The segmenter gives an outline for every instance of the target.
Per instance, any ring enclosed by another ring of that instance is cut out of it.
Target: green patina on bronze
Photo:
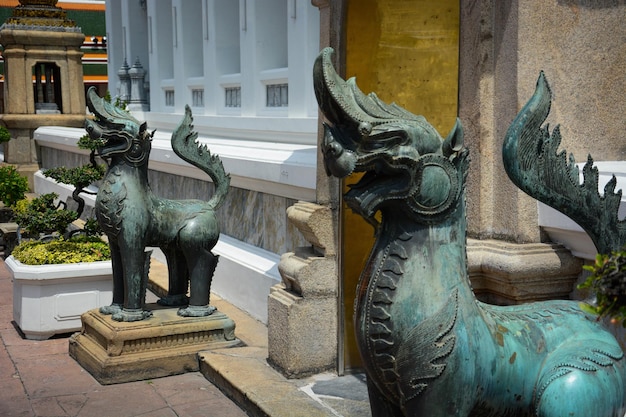
[[[363,178],[346,193],[345,200],[351,209],[375,226],[376,242],[360,278],[355,303],[355,324],[357,344],[367,373],[371,408],[373,416],[552,417],[623,417],[625,412],[626,360],[617,340],[594,317],[582,311],[577,301],[552,301],[502,307],[479,302],[473,294],[468,276],[466,245],[465,181],[468,167],[468,151],[464,146],[460,121],[444,140],[423,117],[381,101],[373,94],[365,95],[357,87],[354,79],[344,80],[336,74],[331,62],[332,48],[321,51],[314,67],[314,83],[317,100],[326,120],[322,150],[328,174],[342,178],[353,172],[364,172]]]
[[[548,116],[551,105],[551,90],[542,71],[537,82],[535,93],[513,121],[507,132],[503,146],[503,155],[504,165],[509,177],[518,187],[531,196],[563,213],[580,225],[590,237],[594,243],[598,252],[604,254],[621,249],[626,242],[626,220],[620,220],[618,214],[622,193],[621,189],[615,192],[616,182],[615,176],[605,185],[603,195],[598,192],[599,178],[598,169],[593,166],[593,160],[590,154],[583,168],[583,182],[579,181],[579,170],[572,155],[567,158],[565,151],[557,152],[561,141],[560,129],[557,125],[551,133],[548,126],[542,126]]]
[[[169,294],[158,302],[163,305],[182,306],[177,313],[182,316],[208,316],[216,309],[208,304],[211,281],[219,258],[210,251],[217,243],[220,233],[215,210],[223,201],[229,189],[230,177],[225,172],[219,157],[211,154],[207,147],[196,142],[197,133],[193,131],[191,110],[187,105],[184,118],[172,134],[171,142],[174,152],[184,160],[201,169],[210,176],[215,187],[215,193],[208,201],[192,200],[171,200],[160,198],[152,193],[148,181],[148,166],[152,135],[148,132],[146,123],[140,123],[128,113],[100,98],[93,87],[87,93],[87,104],[95,116],[94,120],[86,120],[86,130],[92,139],[102,141],[97,153],[110,164],[97,194],[95,208],[97,218],[109,241],[113,270],[113,303],[101,309],[102,314],[111,314],[116,321],[134,321],[149,318],[152,312],[145,310],[145,296],[150,257],[150,252],[145,252],[146,247],[159,247],[166,256],[169,276]],[[190,297],[185,296],[190,286]]]

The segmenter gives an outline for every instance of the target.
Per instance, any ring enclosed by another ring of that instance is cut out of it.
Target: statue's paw
[[[101,314],[110,315],[118,313],[122,310],[122,305],[113,303],[115,304],[100,307],[99,311]]]
[[[216,307],[208,305],[202,306],[194,306],[190,305],[186,307],[178,310],[178,315],[185,317],[199,317],[208,316],[212,314],[212,313],[216,311]]]
[[[156,303],[163,306],[185,306],[189,304],[189,298],[184,294],[177,294],[173,295],[168,295],[159,299]]]
[[[140,309],[134,310],[126,309],[122,309],[118,312],[113,314],[112,317],[113,320],[121,322],[131,322],[143,320],[152,316],[152,312]]]

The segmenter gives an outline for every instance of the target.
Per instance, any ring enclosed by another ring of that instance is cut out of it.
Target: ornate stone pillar
[[[120,101],[126,103],[130,102],[131,94],[131,82],[129,72],[130,67],[125,59],[122,67],[118,70],[117,74],[120,81],[119,85],[119,89],[118,96]]]
[[[138,58],[128,72],[128,76],[130,77],[130,86],[131,84],[130,93],[129,108],[130,110],[149,111],[149,105],[146,98],[145,86],[144,84],[146,72],[143,68]]]
[[[337,265],[334,232],[332,225],[332,214],[329,208],[312,203],[299,202],[287,209],[288,219],[305,237],[311,246],[298,248],[293,252],[283,254],[278,267],[283,282],[271,288],[268,303],[268,362],[288,377],[300,377],[328,370],[332,370],[336,367],[338,314],[337,307]]]
[[[82,127],[85,119],[85,97],[84,92],[81,48],[85,36],[72,20],[67,19],[66,12],[56,6],[57,0],[20,0],[20,5],[14,8],[12,15],[5,21],[0,30],[0,43],[4,46],[5,74],[4,91],[5,105],[4,113],[0,115],[0,122],[6,126],[11,134],[12,139],[5,144],[4,153],[6,162],[20,165],[18,170],[30,175],[38,168],[35,144],[32,138],[35,128],[44,125]],[[36,107],[38,100],[34,93],[32,75],[38,65],[45,70],[38,75],[54,79],[55,88],[45,91],[40,78],[41,97],[44,97],[44,92],[53,94],[59,111],[38,113]]]

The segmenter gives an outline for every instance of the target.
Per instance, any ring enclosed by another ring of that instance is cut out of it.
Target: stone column
[[[460,68],[459,115],[464,125],[466,145],[470,148],[471,163],[467,184],[468,234],[478,240],[470,240],[467,250],[474,289],[494,302],[515,303],[537,299],[564,298],[573,287],[582,262],[571,255],[562,246],[545,243],[551,238],[538,226],[537,202],[516,188],[507,177],[502,162],[502,143],[506,130],[517,113],[533,93],[539,72],[543,70],[553,89],[552,111],[548,119],[551,128],[560,123],[563,138],[560,148],[574,155],[578,162],[585,162],[588,152],[598,161],[626,159],[626,149],[620,141],[626,128],[623,71],[614,70],[626,66],[626,30],[623,24],[626,5],[614,3],[599,7],[558,2],[540,7],[530,0],[507,1],[479,0],[475,2],[461,2],[460,37]]]
[[[589,152],[596,161],[626,159],[626,148],[623,144],[623,133],[626,128],[626,101],[623,94],[626,87],[623,72],[615,69],[626,66],[626,27],[623,23],[626,5],[615,2],[598,7],[590,5],[575,6],[566,2],[557,2],[540,6],[529,0],[507,1],[479,0],[474,2],[461,2],[460,31],[460,69],[459,114],[465,129],[465,141],[470,150],[471,163],[467,184],[468,232],[472,237],[502,239],[520,243],[544,241],[548,239],[538,227],[536,202],[515,187],[508,178],[502,164],[502,140],[513,118],[533,93],[540,70],[544,70],[554,94],[551,113],[548,119],[551,128],[560,123],[563,140],[559,148],[573,154],[578,162],[585,162]]]
[[[569,298],[581,271],[582,261],[572,255],[570,251],[560,245],[552,243],[532,243],[520,244],[491,239],[484,240],[468,239],[467,250],[469,275],[474,292],[480,300],[494,304],[507,305],[554,299],[565,299]]]

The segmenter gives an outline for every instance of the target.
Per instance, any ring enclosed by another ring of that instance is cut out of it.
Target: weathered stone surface
[[[283,283],[272,286],[268,300],[268,330],[269,362],[288,377],[299,377],[334,368],[337,357],[337,271],[331,209],[312,203],[298,202],[287,210],[289,219],[312,245],[299,248],[282,256],[278,267]]]
[[[69,354],[102,384],[113,384],[153,378],[199,370],[197,353],[202,350],[231,347],[241,343],[234,335],[235,323],[223,313],[216,312],[207,317],[178,317],[176,308],[162,308],[155,304],[150,306],[154,316],[148,320],[133,322],[118,322],[94,309],[82,315],[83,328],[81,332],[74,334],[70,340]]]
[[[271,288],[268,303],[268,316],[272,318],[268,323],[268,343],[270,347],[268,361],[288,377],[300,377],[334,368],[336,358],[337,344],[334,331],[337,327],[337,315],[336,310],[337,302],[335,297],[300,297],[286,290],[282,284],[278,284]],[[315,316],[315,320],[310,319]]]
[[[468,239],[467,250],[469,275],[473,290],[481,300],[497,304],[518,304],[526,302],[554,299],[566,299],[572,291],[582,268],[582,262],[561,245],[548,243],[537,243],[519,244],[495,240],[482,240]]]
[[[333,262],[329,262],[326,258],[318,256],[314,251],[309,248],[299,248],[294,252],[287,253],[282,256],[278,267],[286,289],[300,296],[306,297],[317,296],[330,296],[335,297],[337,291],[336,282],[333,278],[336,274],[336,266]]]
[[[336,253],[335,244],[335,238],[332,226],[332,217],[330,208],[316,204],[307,202],[298,202],[287,209],[287,213],[291,222],[301,231],[307,240],[309,242],[324,255],[333,257]]]
[[[471,162],[467,185],[468,217],[468,230],[473,237],[514,240],[518,242],[540,242],[543,238],[537,224],[537,203],[516,189],[505,176],[500,153],[501,143],[510,122],[533,91],[534,83],[540,70],[544,70],[553,86],[559,91],[549,120],[551,127],[560,122],[563,135],[562,147],[573,153],[577,161],[584,161],[591,148],[595,161],[624,160],[626,156],[626,141],[622,140],[626,122],[626,101],[623,97],[626,81],[622,71],[616,69],[626,67],[626,26],[623,22],[626,11],[626,3],[613,1],[593,2],[559,1],[544,4],[540,7],[533,1],[506,2],[479,1],[460,3],[460,30],[459,115],[464,124],[466,144],[470,150]]]

